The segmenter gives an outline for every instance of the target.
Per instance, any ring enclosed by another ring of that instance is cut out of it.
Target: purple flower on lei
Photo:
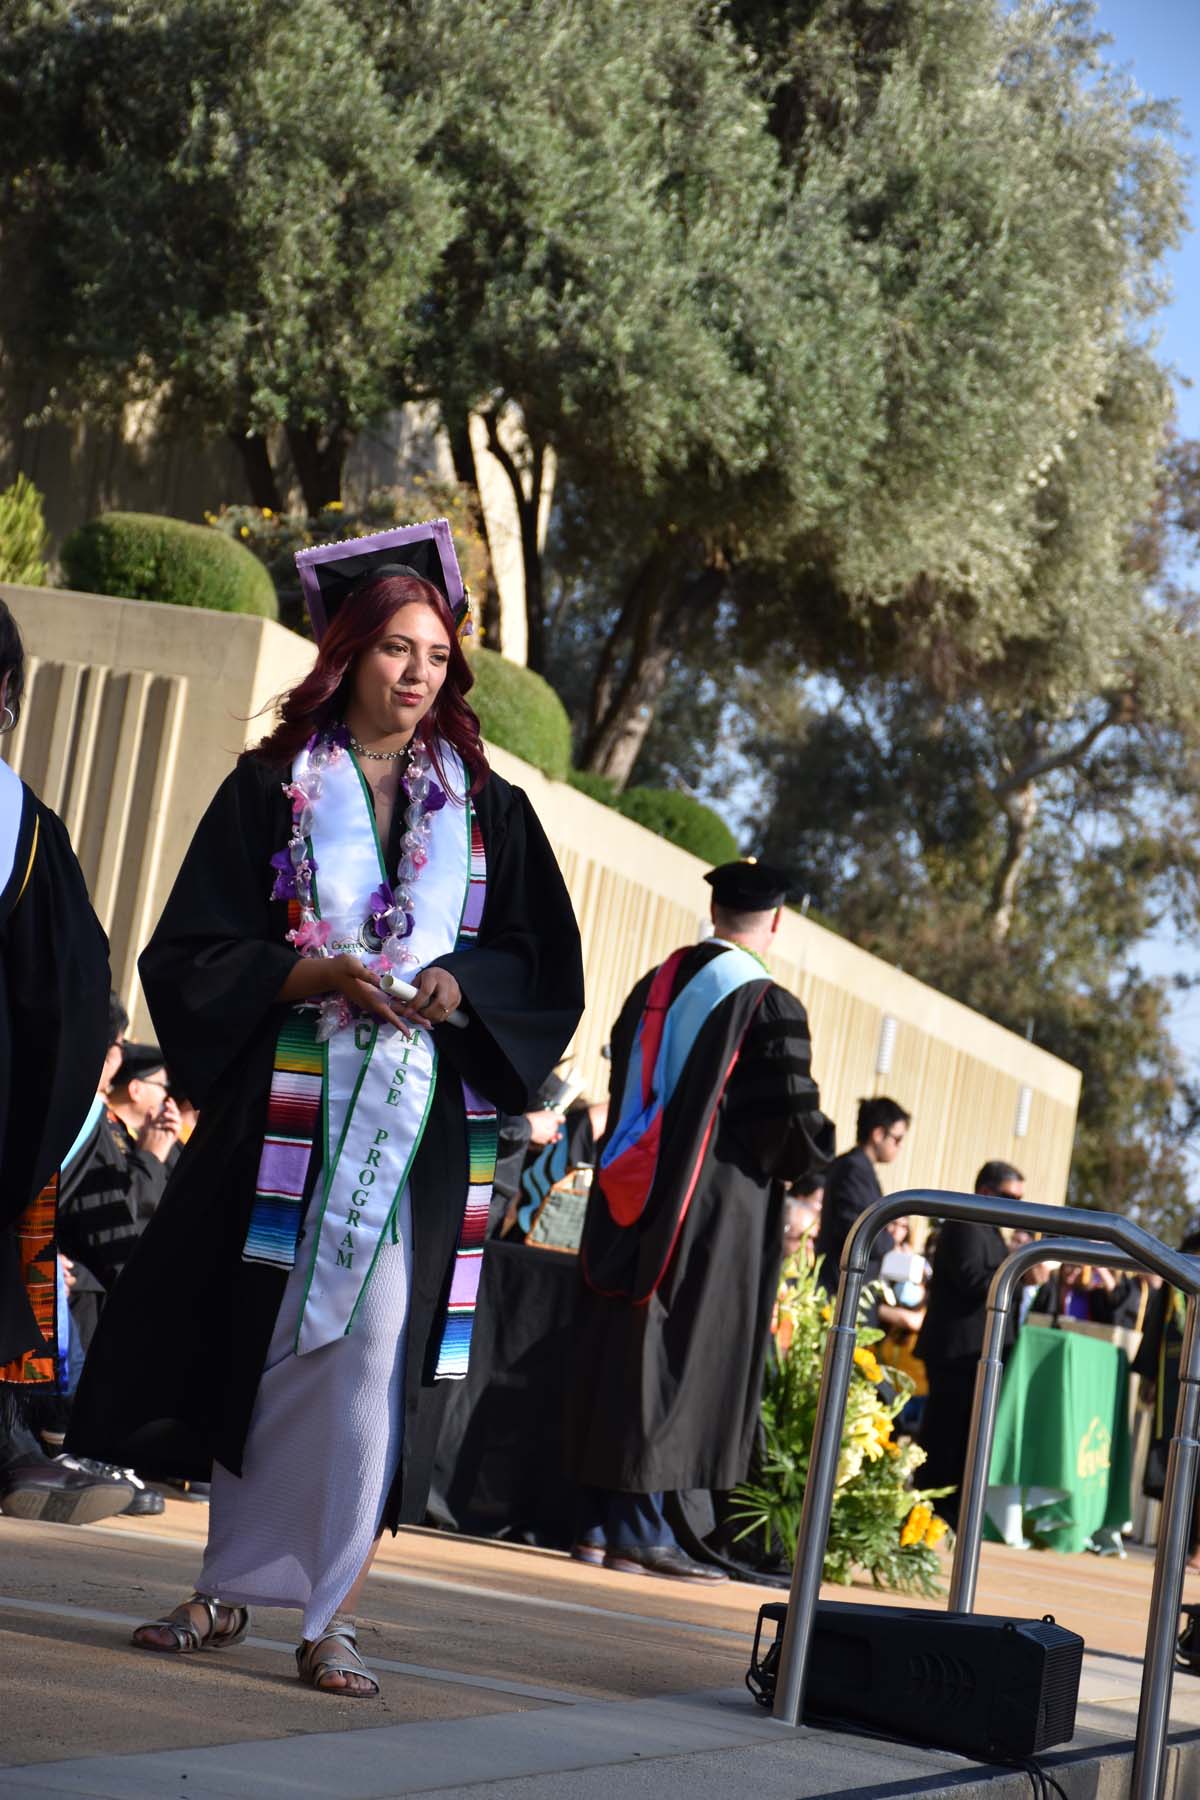
[[[427,815],[440,811],[447,803],[447,796],[443,790],[436,781],[431,781],[428,793],[422,804],[423,811]]]
[[[382,883],[374,890],[369,899],[367,909],[369,915],[373,921],[377,921],[392,908],[394,902],[391,888],[387,882]]]
[[[274,884],[271,895],[272,900],[289,900],[297,897],[296,890],[295,872],[289,850],[285,848],[271,857],[271,866],[276,872]]]

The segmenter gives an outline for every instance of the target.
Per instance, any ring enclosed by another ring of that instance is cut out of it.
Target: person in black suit
[[[925,1320],[916,1344],[916,1355],[925,1365],[930,1389],[919,1438],[928,1458],[921,1472],[922,1486],[933,1488],[961,1483],[977,1367],[983,1346],[987,1296],[993,1276],[1008,1255],[1008,1247],[998,1226],[949,1220],[942,1225],[933,1254]],[[979,1171],[974,1190],[977,1194],[1016,1199],[1024,1198],[1024,1177],[1012,1164],[992,1160]],[[960,1497],[957,1491],[938,1501],[938,1511],[952,1525],[957,1525]],[[1011,1349],[1016,1329],[1011,1314],[1006,1328],[1005,1355]]]
[[[879,1097],[859,1102],[855,1147],[835,1160],[829,1170],[814,1251],[821,1283],[830,1293],[837,1289],[841,1254],[848,1231],[867,1206],[882,1197],[876,1167],[892,1163],[899,1155],[911,1121],[909,1113],[892,1098]],[[882,1231],[873,1246],[867,1276],[872,1280],[878,1273],[883,1254],[891,1247],[891,1235]]]

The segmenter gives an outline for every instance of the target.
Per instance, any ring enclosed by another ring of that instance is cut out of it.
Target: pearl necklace
[[[379,751],[367,749],[350,733],[349,741],[351,749],[359,756],[370,760],[388,762],[396,762],[412,757],[412,740],[398,751]]]

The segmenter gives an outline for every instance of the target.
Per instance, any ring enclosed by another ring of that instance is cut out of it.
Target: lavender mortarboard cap
[[[339,606],[366,577],[387,574],[417,574],[437,587],[449,603],[457,625],[461,628],[468,603],[448,520],[437,519],[299,551],[295,559],[315,638],[320,641]]]

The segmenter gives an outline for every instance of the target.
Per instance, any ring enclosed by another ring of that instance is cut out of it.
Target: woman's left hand
[[[428,1026],[440,1025],[461,1005],[462,995],[459,985],[448,971],[434,966],[423,970],[413,981],[418,993],[408,1002],[393,997],[391,1004],[397,1016]]]

